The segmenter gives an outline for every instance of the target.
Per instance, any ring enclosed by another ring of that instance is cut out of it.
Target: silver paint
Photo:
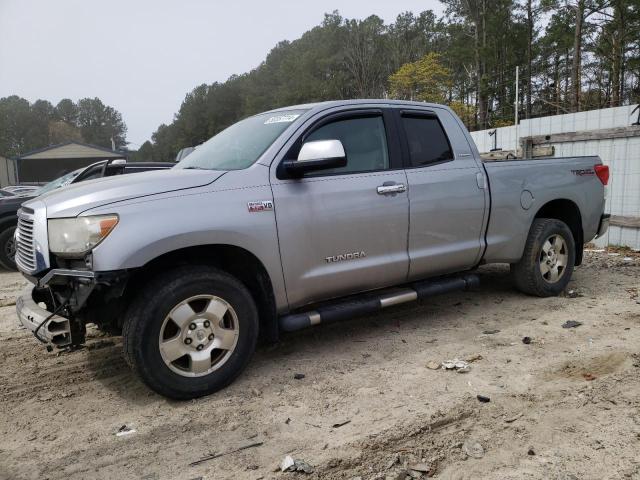
[[[547,202],[567,198],[580,208],[585,242],[595,237],[604,205],[604,188],[595,175],[576,175],[571,171],[588,171],[601,162],[597,156],[493,162],[482,164],[476,147],[461,121],[446,107],[422,103],[381,100],[353,100],[305,105],[306,111],[293,121],[252,167],[237,171],[171,170],[105,178],[68,186],[26,203],[35,210],[35,226],[40,272],[49,268],[47,218],[118,213],[120,222],[110,235],[93,250],[93,269],[97,272],[139,268],[159,256],[185,247],[229,245],[247,250],[263,264],[271,280],[277,311],[281,314],[305,304],[402,283],[415,279],[469,269],[479,262],[511,262],[519,260],[535,213]],[[326,175],[284,180],[277,179],[277,166],[305,128],[330,113],[384,107],[435,111],[449,136],[455,160],[426,167],[340,175]],[[338,252],[363,252],[367,255],[346,261],[326,262]],[[253,215],[248,209],[249,202],[271,202],[274,207]],[[523,190],[530,191],[534,199],[529,210],[523,210],[520,200]],[[378,188],[391,184],[403,185],[407,189],[379,195]],[[485,189],[479,185],[480,176],[484,177]]]

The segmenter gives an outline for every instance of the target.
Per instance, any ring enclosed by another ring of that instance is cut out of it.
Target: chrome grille
[[[34,238],[34,220],[33,213],[22,207],[18,212],[18,222],[16,236],[16,263],[20,269],[28,273],[36,272],[36,260]]]

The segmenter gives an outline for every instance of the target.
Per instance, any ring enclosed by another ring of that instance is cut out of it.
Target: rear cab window
[[[454,160],[453,150],[443,127],[435,114],[412,112],[401,112],[400,119],[405,136],[406,146],[407,168],[417,168]]]

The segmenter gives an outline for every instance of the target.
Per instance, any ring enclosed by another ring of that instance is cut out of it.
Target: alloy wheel
[[[173,308],[164,320],[160,330],[159,347],[162,358],[167,366],[177,374],[187,377],[197,377],[206,375],[220,368],[229,358],[237,346],[239,331],[239,323],[237,315],[231,305],[222,298],[212,295],[197,295],[181,302]]]
[[[568,247],[564,238],[558,234],[553,234],[543,244],[540,252],[539,263],[539,268],[543,279],[549,283],[557,283],[563,276],[567,266],[569,257]]]

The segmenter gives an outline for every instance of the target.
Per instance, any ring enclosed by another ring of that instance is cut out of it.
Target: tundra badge
[[[366,253],[363,251],[358,251],[360,252],[355,252],[325,257],[326,263],[331,263],[341,261],[357,259],[366,257]]]
[[[595,171],[592,169],[575,169],[570,171],[575,175],[578,176],[595,175]]]

